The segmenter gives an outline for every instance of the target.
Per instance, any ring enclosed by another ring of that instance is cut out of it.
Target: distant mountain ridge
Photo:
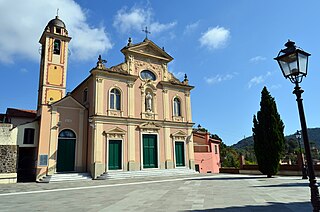
[[[319,148],[320,146],[320,128],[309,128],[308,130],[309,142],[311,143],[315,143],[316,147]],[[232,147],[236,149],[245,149],[249,147],[253,147],[253,136],[251,136],[241,140],[235,144],[230,147]],[[295,135],[293,134],[285,136],[286,140],[292,139],[296,139]],[[303,145],[303,141],[301,141],[302,146]]]

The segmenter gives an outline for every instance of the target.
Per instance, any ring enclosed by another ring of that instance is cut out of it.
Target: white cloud
[[[266,79],[270,76],[271,76],[271,72],[268,72],[264,75],[256,76],[251,79],[248,84],[248,88],[252,88],[251,87],[262,83],[265,82]]]
[[[199,40],[201,44],[201,46],[204,46],[212,50],[215,49],[224,48],[227,44],[227,43],[230,38],[230,32],[227,28],[226,30],[224,27],[215,26],[217,27],[207,29],[207,32],[203,33],[200,39]]]
[[[170,29],[174,27],[177,23],[176,21],[169,23],[165,24],[154,21],[153,20],[153,15],[154,15],[151,8],[142,8],[134,7],[130,9],[124,8],[123,8],[119,10],[114,18],[113,26],[118,29],[120,33],[126,33],[134,31],[139,31],[139,32],[147,26],[153,35],[154,34],[159,33]]]
[[[184,34],[188,34],[191,33],[197,29],[200,23],[200,21],[199,21],[192,23],[186,26],[184,32]]]
[[[185,74],[186,73],[180,72],[176,72],[178,73],[172,72],[173,75],[177,78],[181,80],[184,78]]]
[[[266,60],[266,58],[262,56],[257,56],[252,58],[251,57],[250,62],[255,63],[256,63]]]
[[[221,83],[221,82],[230,80],[234,78],[238,73],[234,72],[233,74],[229,74],[223,75],[217,74],[216,76],[212,77],[206,77],[203,79],[207,82],[206,83],[210,84],[214,84]]]
[[[29,71],[25,68],[21,68],[20,71],[22,73],[28,73]]]
[[[15,0],[9,1],[0,1],[0,11],[1,15],[0,24],[0,62],[5,63],[14,63],[14,59],[17,57],[39,61],[39,55],[38,51],[39,47],[39,39],[48,22],[55,17],[57,8],[60,8],[59,13],[60,19],[64,21],[69,32],[69,36],[73,38],[70,43],[70,48],[72,52],[71,59],[82,60],[96,58],[97,54],[104,52],[110,49],[112,46],[111,42],[104,28],[105,27],[93,27],[88,24],[85,13],[81,7],[73,0],[56,0],[46,1],[30,0],[23,2]]]

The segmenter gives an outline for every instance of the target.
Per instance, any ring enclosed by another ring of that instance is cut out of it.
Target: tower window
[[[53,53],[59,55],[60,55],[60,53],[61,41],[57,39],[55,39],[54,42],[53,48],[54,46]]]
[[[57,34],[61,34],[61,28],[56,28],[56,32]]]

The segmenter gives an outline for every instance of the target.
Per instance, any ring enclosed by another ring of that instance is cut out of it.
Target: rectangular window
[[[34,144],[34,139],[35,129],[31,128],[25,128],[24,131],[24,137],[23,144]]]
[[[215,154],[219,154],[218,153],[217,145],[213,146],[215,147]]]

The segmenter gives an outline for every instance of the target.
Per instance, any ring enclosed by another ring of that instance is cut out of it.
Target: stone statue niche
[[[145,98],[145,111],[149,113],[153,112],[153,97],[152,93],[148,90],[147,90]]]

